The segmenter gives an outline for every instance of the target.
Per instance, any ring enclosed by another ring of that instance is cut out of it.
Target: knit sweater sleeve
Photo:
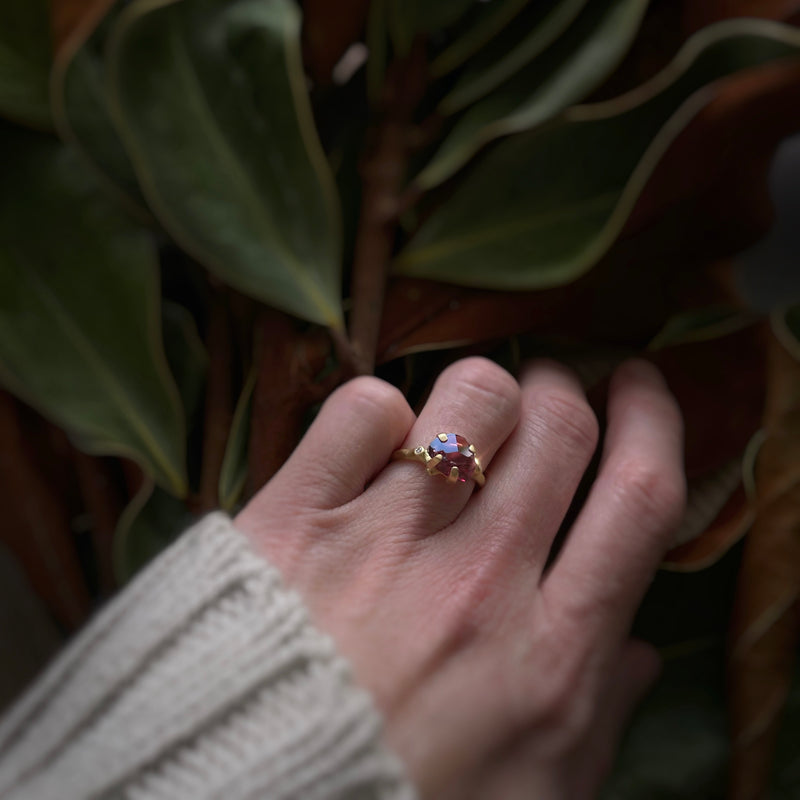
[[[205,798],[276,800],[410,800],[416,796],[397,759],[380,744],[380,718],[367,693],[354,685],[348,664],[337,654],[331,640],[313,628],[299,596],[283,587],[278,572],[253,550],[224,514],[211,514],[190,530],[145,570],[89,624],[0,723],[0,799],[5,800],[119,800],[201,800]]]

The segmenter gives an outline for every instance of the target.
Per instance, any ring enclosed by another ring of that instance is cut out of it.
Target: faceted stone
[[[430,443],[428,450],[429,455],[433,458],[441,454],[444,459],[434,468],[446,476],[449,476],[452,466],[458,467],[459,472],[458,481],[463,482],[474,473],[475,465],[474,453],[469,449],[469,442],[462,436],[452,433],[448,433],[444,442],[437,436]]]

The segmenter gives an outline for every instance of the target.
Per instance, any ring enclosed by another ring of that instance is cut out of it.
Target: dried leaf
[[[114,4],[117,0],[49,0],[49,10],[54,51],[57,59],[63,58],[68,51],[74,52],[88,37],[102,18]]]
[[[715,95],[714,82],[731,73],[798,53],[800,34],[792,28],[761,20],[736,20],[710,27],[695,36],[659,78],[621,98],[596,105],[573,107],[558,124],[507,139],[482,160],[444,205],[433,212],[397,259],[396,268],[404,274],[490,288],[535,288],[562,284],[587,271],[605,253],[621,231],[653,171],[676,136]],[[488,207],[486,197],[496,198]]]
[[[765,368],[762,325],[755,325],[712,340],[682,344],[653,353],[651,358],[663,373],[682,410],[685,428],[685,465],[689,480],[704,479],[731,462],[740,460],[754,434],[761,426],[764,403]]]
[[[773,337],[770,341],[767,404],[764,421],[765,438],[756,465],[756,517],[746,541],[737,590],[737,602],[732,633],[732,649],[729,666],[734,753],[729,796],[734,800],[750,800],[764,796],[768,782],[780,714],[789,690],[800,637],[800,363]]]
[[[684,29],[690,33],[722,19],[737,17],[754,17],[781,20],[792,20],[800,11],[800,2],[796,0],[704,0],[700,2],[693,0],[687,0],[680,4],[682,8]]]

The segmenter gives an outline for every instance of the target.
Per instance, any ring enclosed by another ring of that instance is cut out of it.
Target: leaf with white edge
[[[186,307],[171,301],[164,301],[162,307],[163,340],[166,357],[179,391],[190,429],[201,407],[208,363],[208,354],[199,334],[193,317]]]
[[[248,468],[248,445],[252,399],[259,372],[253,367],[247,378],[234,412],[220,473],[218,494],[221,507],[229,512],[234,508],[245,486]]]
[[[94,454],[123,456],[135,460],[166,489],[180,496],[186,492],[184,418],[175,384],[166,362],[161,335],[159,270],[154,242],[148,232],[134,224],[102,195],[73,151],[51,139],[0,126],[0,146],[9,155],[0,196],[0,382],[70,434],[80,448]]]
[[[739,71],[800,54],[800,30],[764,20],[732,20],[708,27],[689,40],[669,66],[643,86],[611,101],[572,107],[550,124],[499,143],[472,171],[447,200],[430,215],[397,258],[394,270],[402,274],[492,289],[534,289],[565,284],[589,270],[618,237],[651,174],[671,143],[715,94],[715,82]]]
[[[472,7],[477,5],[478,0],[438,0],[431,2],[424,0],[377,0],[385,3],[385,8],[389,33],[397,53],[402,56],[407,54],[415,37],[420,34],[429,35],[452,25]]]
[[[723,336],[751,325],[759,319],[758,314],[730,306],[710,306],[682,312],[669,319],[648,345],[648,349],[653,351],[676,345],[713,339]]]
[[[466,111],[456,123],[430,162],[414,180],[422,190],[427,190],[450,178],[486,144],[502,136],[531,129],[544,123],[572,104],[582,99],[605,80],[626,53],[640,25],[648,0],[607,0],[593,3],[558,42],[504,85]]]
[[[51,82],[51,96],[54,119],[59,135],[74,146],[107,181],[143,214],[144,204],[133,167],[115,128],[109,111],[106,89],[105,47],[108,34],[122,7],[115,5],[84,41],[78,39],[80,31],[73,34],[68,46],[64,47],[56,57]]]
[[[253,297],[309,321],[342,329],[340,274],[340,212],[333,179],[315,130],[300,53],[300,15],[291,0],[140,0],[125,8],[109,41],[108,65],[111,109],[151,209],[180,246],[228,284]]]
[[[467,67],[453,88],[439,104],[439,110],[444,114],[451,114],[469,105],[492,91],[555,43],[575,20],[582,9],[588,5],[588,0],[561,0],[543,8],[541,4],[531,4],[525,20],[517,20],[492,43],[492,47],[475,58]],[[523,34],[519,40],[520,30]]]
[[[0,4],[0,115],[37,128],[48,129],[52,127],[48,93],[48,84],[51,58],[48,4],[46,0],[3,0]]]
[[[494,0],[489,3],[481,3],[477,11],[476,17],[469,29],[461,32],[449,46],[433,59],[430,66],[431,76],[438,77],[444,75],[460,66],[487,44],[493,40],[495,36],[526,7],[528,0]]]
[[[121,585],[125,584],[138,572],[172,543],[184,529],[190,526],[195,520],[182,502],[156,486],[149,478],[143,484],[121,515],[114,536],[114,574]]]

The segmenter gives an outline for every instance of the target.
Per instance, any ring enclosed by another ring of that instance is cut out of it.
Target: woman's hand
[[[555,562],[545,570],[550,548],[598,442],[598,424],[575,377],[550,361],[535,363],[518,382],[492,362],[473,357],[452,365],[442,374],[418,419],[397,389],[375,378],[357,378],[334,392],[290,459],[235,520],[305,599],[318,626],[330,633],[354,666],[358,680],[372,692],[387,721],[387,738],[404,760],[423,797],[500,800],[592,797],[609,766],[628,713],[657,674],[658,658],[649,646],[628,640],[630,622],[684,509],[681,414],[658,372],[643,361],[627,362],[614,375],[609,391],[608,424],[598,477]],[[419,462],[389,462],[394,449],[426,444],[441,431],[459,433],[476,446],[487,476],[483,490],[429,476]]]

